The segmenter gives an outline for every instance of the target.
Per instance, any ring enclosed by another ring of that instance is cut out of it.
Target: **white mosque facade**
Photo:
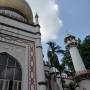
[[[42,58],[43,58],[42,53],[41,40],[40,27],[38,24],[38,17],[36,14],[36,23],[33,22],[33,17],[32,12],[29,6],[25,0],[0,0],[0,90],[46,90],[45,82],[45,79],[44,70]]]

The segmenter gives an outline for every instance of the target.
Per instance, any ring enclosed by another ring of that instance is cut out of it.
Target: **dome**
[[[33,15],[31,9],[25,0],[0,0],[0,15],[2,11],[2,14],[7,15],[13,18],[14,16],[14,18],[22,21],[22,20],[28,23],[32,24],[33,22]],[[15,15],[16,15],[16,16],[15,17]]]

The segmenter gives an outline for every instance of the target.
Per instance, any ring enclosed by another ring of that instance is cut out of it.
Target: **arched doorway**
[[[20,66],[16,59],[12,56],[5,52],[1,52],[3,53],[0,53],[0,90],[21,90],[21,85],[22,75],[22,71]]]

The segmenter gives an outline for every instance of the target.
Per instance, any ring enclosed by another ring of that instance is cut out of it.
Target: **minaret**
[[[81,57],[77,47],[77,42],[75,38],[75,36],[71,35],[67,35],[69,36],[65,37],[65,41],[66,45],[70,48],[69,49],[71,56],[74,67],[76,72],[79,72],[86,71],[86,69]]]
[[[76,72],[75,71],[75,75],[74,78],[78,85],[78,88],[77,86],[75,90],[90,90],[90,70],[86,70],[86,69],[83,62],[77,47],[77,42],[75,38],[76,37],[72,35],[68,35],[65,39],[65,42],[69,49],[73,64]]]

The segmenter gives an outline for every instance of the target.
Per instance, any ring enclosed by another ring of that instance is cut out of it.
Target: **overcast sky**
[[[41,26],[42,40],[43,49],[45,56],[45,60],[46,58],[46,51],[47,45],[45,43],[50,40],[54,40],[55,41],[62,47],[64,47],[64,38],[68,32],[69,33],[75,35],[76,37],[80,37],[82,39],[87,35],[89,35],[90,33],[90,0],[27,0],[27,1],[30,5],[33,12],[33,16],[37,12],[39,16],[39,21]]]

